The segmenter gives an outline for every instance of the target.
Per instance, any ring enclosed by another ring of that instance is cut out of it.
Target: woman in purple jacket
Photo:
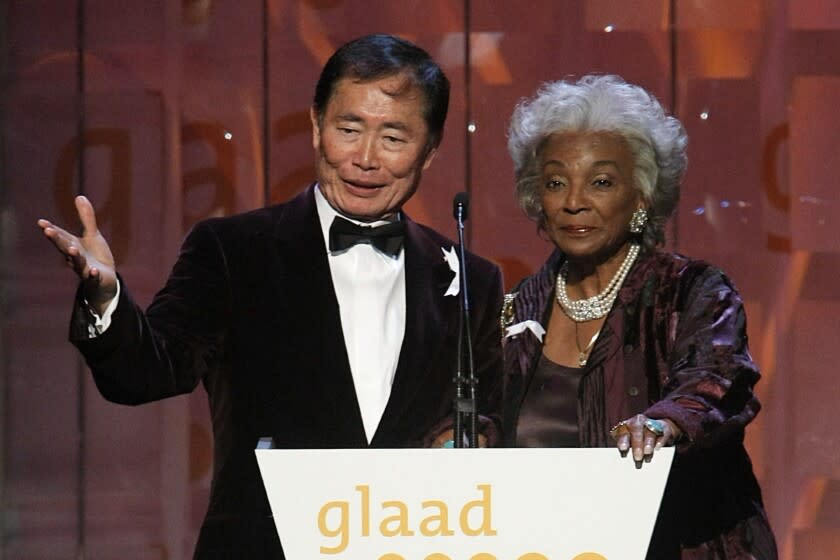
[[[676,445],[677,451],[648,553],[649,559],[776,559],[776,545],[763,508],[760,490],[743,444],[744,429],[761,408],[752,390],[760,375],[748,351],[743,302],[727,276],[707,263],[657,250],[664,242],[664,225],[676,207],[686,162],[687,135],[678,119],[666,115],[658,101],[646,91],[615,76],[586,76],[576,82],[560,81],[544,85],[531,100],[523,101],[515,110],[509,130],[509,149],[515,164],[517,198],[525,212],[556,247],[543,267],[507,294],[503,314],[506,377],[505,414],[507,445],[521,447],[616,447],[641,465],[663,446]]]

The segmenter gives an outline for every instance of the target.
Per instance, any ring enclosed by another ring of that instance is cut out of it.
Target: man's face
[[[419,183],[422,173],[431,163],[435,150],[428,150],[429,132],[423,115],[424,101],[422,93],[416,87],[408,85],[408,79],[402,74],[367,82],[356,82],[351,77],[339,80],[320,120],[312,108],[313,146],[316,151],[316,173],[321,191],[331,206],[343,214],[364,221],[374,221],[395,214],[414,193]]]

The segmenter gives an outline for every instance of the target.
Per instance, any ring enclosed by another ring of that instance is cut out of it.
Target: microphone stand
[[[474,374],[474,364],[471,338],[468,287],[465,262],[464,222],[467,217],[469,198],[466,192],[456,194],[453,204],[453,212],[456,222],[459,245],[460,311],[457,353],[457,368],[454,380],[455,385],[454,414],[454,447],[459,448],[467,447],[478,448],[476,412],[476,389],[477,381]],[[463,370],[466,364],[466,376]],[[463,350],[466,345],[466,354]]]

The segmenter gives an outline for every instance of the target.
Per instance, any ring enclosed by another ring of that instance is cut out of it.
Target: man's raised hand
[[[98,229],[94,209],[87,197],[79,196],[74,201],[82,226],[82,233],[81,237],[75,235],[45,219],[39,219],[37,223],[45,235],[65,258],[68,266],[74,270],[85,286],[85,296],[88,302],[101,315],[109,302],[117,294],[117,280],[113,255],[107,242]]]

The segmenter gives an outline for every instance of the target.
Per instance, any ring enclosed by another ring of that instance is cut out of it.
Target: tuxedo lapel
[[[365,447],[367,443],[346,348],[336,294],[332,281],[327,253],[317,214],[312,187],[282,207],[282,213],[276,221],[275,235],[277,251],[270,273],[275,278],[285,320],[299,322],[301,329],[313,329],[313,324],[318,325],[307,337],[300,337],[299,362],[291,365],[309,376],[328,406],[332,407],[329,414],[345,418],[352,441],[342,442],[348,447]],[[454,341],[457,327],[458,298],[444,295],[454,275],[444,259],[441,246],[418,225],[406,218],[405,259],[406,321],[397,369],[388,402],[370,445],[392,446],[406,443],[400,421],[419,391],[428,389],[430,372],[441,370],[440,360],[453,362],[442,365],[448,368],[444,381],[449,383],[454,372],[454,350],[449,361],[446,351],[446,338]],[[393,438],[400,433],[399,443]]]
[[[376,445],[380,434],[388,434],[408,408],[412,400],[425,382],[429,382],[427,375],[436,364],[436,360],[444,350],[443,346],[447,336],[452,337],[457,326],[458,297],[444,295],[454,275],[443,257],[442,247],[431,239],[417,224],[406,218],[405,259],[406,316],[405,331],[397,368],[389,400],[371,444]],[[452,373],[455,367],[453,351]]]
[[[319,392],[326,400],[322,406],[333,406],[331,413],[345,418],[355,441],[346,443],[346,447],[361,447],[367,444],[344,339],[337,299],[330,271],[327,253],[314,199],[314,187],[309,187],[307,191],[283,206],[283,212],[277,221],[275,232],[277,252],[273,265],[272,276],[277,279],[278,297],[283,298],[285,311],[288,315],[284,320],[298,322],[301,329],[312,329],[299,339],[302,346],[298,349],[299,363],[292,365],[311,376],[311,383],[319,385]]]

